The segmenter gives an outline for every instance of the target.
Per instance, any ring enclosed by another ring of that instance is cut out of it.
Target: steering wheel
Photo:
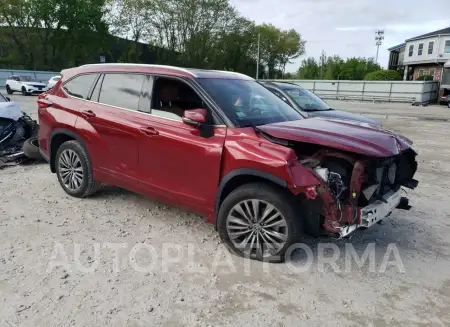
[[[309,104],[306,104],[304,105],[305,109],[310,109],[312,107],[311,104],[307,103]]]

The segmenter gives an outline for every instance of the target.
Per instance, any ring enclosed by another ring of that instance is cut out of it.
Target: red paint
[[[325,183],[313,172],[299,161],[293,149],[273,143],[250,127],[240,128],[221,126],[214,127],[214,136],[202,137],[197,127],[178,121],[166,119],[145,113],[123,109],[67,96],[61,89],[61,83],[78,74],[90,72],[135,72],[171,76],[195,80],[195,76],[187,71],[155,66],[135,65],[90,65],[62,71],[62,80],[52,89],[38,98],[40,130],[39,137],[42,152],[50,158],[50,135],[59,128],[69,131],[85,144],[91,160],[95,179],[100,182],[120,186],[174,205],[179,205],[208,216],[210,223],[215,219],[215,204],[220,183],[228,174],[238,169],[252,169],[275,177],[285,182],[288,189],[295,194],[304,193],[308,199],[320,198],[323,203],[323,214],[326,218],[324,226],[326,230],[335,232],[342,223],[351,221],[351,211],[345,206],[342,218],[336,207],[336,201],[330,194]],[[353,123],[313,118],[297,121],[259,126],[261,130],[277,138],[312,143],[337,150],[323,149],[316,156],[319,160],[326,156],[342,157],[353,163],[357,161],[350,152],[376,157],[391,156],[409,147],[408,143],[402,138],[384,130]],[[185,111],[185,118],[198,122],[206,121],[206,112],[203,108]],[[364,166],[354,171],[355,191],[361,186]]]
[[[272,124],[259,127],[262,130],[275,137],[283,139],[316,144],[345,151],[376,157],[387,157],[395,155],[409,148],[410,146],[405,139],[384,129],[370,125],[361,123],[320,118],[312,118],[308,119]]]

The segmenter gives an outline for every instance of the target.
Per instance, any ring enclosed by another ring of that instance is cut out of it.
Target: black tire
[[[92,165],[87,151],[80,142],[73,140],[63,143],[58,149],[55,158],[55,164],[57,177],[60,184],[66,193],[72,196],[80,198],[86,197],[91,195],[98,191],[101,187],[101,183],[98,182],[93,179]],[[80,167],[83,173],[83,178],[80,186],[74,190],[69,188],[64,182],[63,179],[60,164],[61,156],[66,150],[70,150],[74,152],[78,157],[81,163]]]
[[[37,137],[33,137],[28,139],[24,142],[23,147],[22,149],[26,157],[37,160],[43,160],[43,158],[39,150],[39,145]]]
[[[11,95],[12,93],[13,95],[13,92],[8,84],[7,86],[6,84],[6,88],[7,94]]]
[[[218,232],[222,240],[229,250],[236,255],[260,261],[274,262],[283,262],[286,258],[287,251],[291,245],[297,241],[300,236],[301,227],[300,218],[300,211],[294,201],[293,196],[288,190],[265,183],[251,183],[240,186],[232,192],[225,198],[220,207],[217,219]],[[276,253],[270,253],[264,257],[255,253],[246,253],[241,249],[236,247],[231,240],[227,230],[227,222],[229,215],[235,206],[245,200],[251,199],[256,199],[272,205],[281,213],[287,226],[286,233],[286,243]]]
[[[27,92],[25,86],[24,88],[23,86],[21,90],[23,95],[26,96],[30,94]]]

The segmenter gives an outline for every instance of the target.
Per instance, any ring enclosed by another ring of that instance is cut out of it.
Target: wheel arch
[[[265,182],[283,188],[287,188],[288,184],[285,180],[279,177],[269,173],[255,169],[243,168],[233,170],[226,174],[220,183],[216,196],[215,207],[215,226],[217,229],[217,216],[222,202],[233,190],[242,185],[253,182]]]
[[[79,135],[70,130],[64,128],[54,129],[50,136],[49,149],[49,160],[51,172],[54,173],[56,172],[55,161],[56,154],[60,146],[64,143],[71,140],[75,140],[80,142],[86,150],[86,144]]]

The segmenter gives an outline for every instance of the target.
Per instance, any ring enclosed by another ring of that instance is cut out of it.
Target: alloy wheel
[[[230,211],[226,223],[226,227],[229,238],[235,247],[239,249],[246,255],[250,257],[255,256],[259,258],[266,258],[277,254],[280,250],[284,248],[288,238],[288,226],[285,218],[279,210],[268,202],[256,199],[249,199],[237,203]]]
[[[73,192],[77,191],[82,185],[84,177],[84,174],[82,164],[80,158],[76,152],[67,148],[66,150],[62,151],[60,155],[58,165],[60,177],[62,182],[66,188]]]

